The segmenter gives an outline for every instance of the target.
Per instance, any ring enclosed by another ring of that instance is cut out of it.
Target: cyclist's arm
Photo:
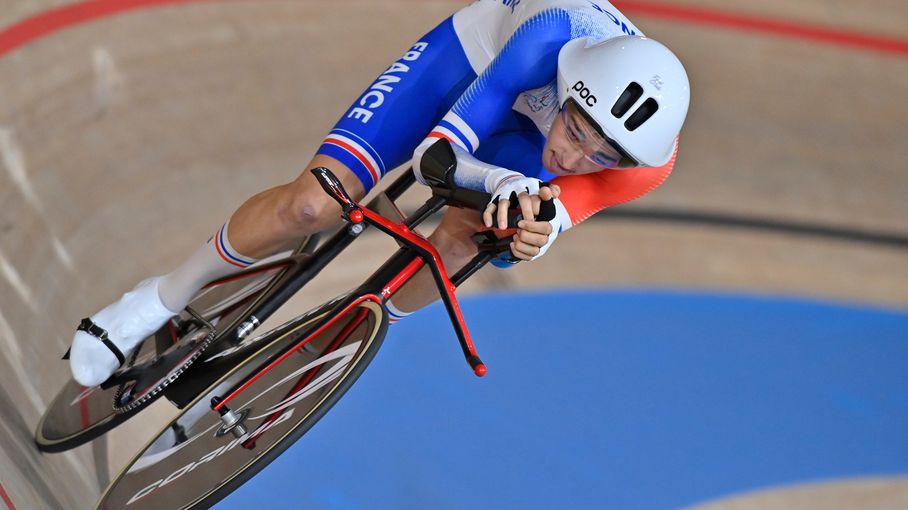
[[[419,172],[419,163],[425,150],[441,137],[452,141],[458,161],[458,169],[454,180],[460,186],[492,193],[504,179],[514,174],[511,170],[482,162],[471,156],[478,148],[481,142],[493,132],[521,92],[546,85],[556,77],[558,51],[571,37],[571,23],[567,13],[559,9],[552,9],[540,13],[526,21],[511,37],[496,57],[460,98],[414,152],[413,165],[420,183],[426,184]]]

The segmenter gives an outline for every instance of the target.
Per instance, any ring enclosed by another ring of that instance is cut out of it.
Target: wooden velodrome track
[[[328,129],[366,85],[419,36],[464,3],[452,0],[418,1],[239,0],[180,3],[144,8],[41,33],[56,18],[39,16],[72,0],[4,0],[0,12],[0,340],[0,431],[0,508],[87,508],[111,475],[131,454],[129,438],[150,434],[156,423],[128,423],[106,438],[65,454],[40,456],[31,444],[32,431],[47,403],[69,375],[60,359],[77,320],[108,303],[142,277],[167,271],[200,243],[250,194],[296,176]],[[903,0],[879,0],[866,7],[827,1],[666,0],[661,4],[630,1],[618,4],[643,30],[674,48],[691,74],[693,97],[678,164],[670,181],[644,199],[601,216],[562,236],[546,258],[506,271],[483,271],[465,286],[465,291],[583,286],[676,287],[798,295],[903,308],[908,306],[908,148],[904,138],[908,74],[907,7]],[[908,508],[908,480],[856,480],[769,492],[713,503],[705,508]],[[373,264],[345,257],[346,267],[362,265],[363,271],[327,272],[300,301],[301,307],[354,284]],[[395,245],[374,236],[361,241],[376,253],[390,253]],[[413,191],[406,203],[415,204],[423,195]],[[786,24],[755,23],[754,19],[783,20]],[[167,408],[148,415],[166,417]]]

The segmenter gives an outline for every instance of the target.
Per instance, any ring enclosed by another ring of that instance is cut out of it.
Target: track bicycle
[[[373,211],[381,208],[400,221],[403,217],[393,203],[415,180],[412,170],[406,172],[366,207],[352,201],[338,181],[325,167],[313,170],[324,190],[341,205],[345,227],[313,250],[313,239],[303,243],[289,256],[261,263],[230,277],[210,283],[189,306],[137,349],[129,363],[98,388],[65,387],[37,426],[36,441],[44,451],[60,451],[88,441],[130,418],[152,401],[163,395],[182,411],[140,450],[103,493],[97,508],[205,508],[213,505],[271,462],[299,438],[347,391],[374,357],[387,332],[388,318],[384,303],[426,265],[430,269],[467,362],[476,375],[483,376],[487,369],[477,354],[455,297],[454,290],[491,259],[508,255],[509,236],[501,240],[495,230],[478,232],[474,237],[479,253],[450,278],[435,248],[412,229],[447,205],[481,210],[490,199],[490,195],[453,186],[456,161],[450,145],[443,139],[427,151],[421,169],[433,192],[425,204],[400,222]],[[401,248],[360,286],[257,337],[250,334],[368,227],[376,228],[396,239]],[[549,220],[555,215],[552,202],[542,202],[537,220]],[[509,226],[520,220],[516,207],[509,211]],[[82,408],[94,409],[97,414],[86,418]]]

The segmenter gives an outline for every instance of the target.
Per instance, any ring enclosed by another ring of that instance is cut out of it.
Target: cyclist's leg
[[[320,187],[310,170],[321,165],[333,171],[354,199],[359,200],[389,171],[410,160],[413,149],[476,76],[464,54],[449,18],[413,45],[363,92],[325,138],[312,162],[293,182],[263,192],[249,199],[231,216],[224,243],[247,258],[255,259],[273,254],[289,241],[323,230],[339,221],[339,206]],[[170,308],[179,309],[194,289],[213,278],[199,281],[183,292],[170,292],[170,281],[179,282],[193,280],[181,271],[178,278],[167,278],[161,295]],[[184,299],[169,299],[177,294]]]
[[[92,322],[107,331],[109,339],[125,357],[139,343],[182,309],[207,282],[243,269],[259,258],[272,254],[288,243],[329,227],[340,219],[340,206],[325,194],[308,170],[317,166],[327,167],[335,173],[354,197],[361,198],[365,193],[363,185],[353,172],[332,158],[320,155],[314,158],[305,171],[294,181],[258,194],[243,204],[206,244],[199,248],[182,264],[171,273],[145,280],[115,302],[91,316]],[[75,379],[84,386],[94,386],[106,380],[120,365],[120,361],[104,343],[85,331],[76,331],[70,355],[70,365]]]
[[[145,281],[118,301],[92,316],[94,322],[108,332],[114,345],[125,355],[186,304],[197,290],[208,281],[230,274],[277,250],[287,242],[326,228],[339,219],[338,206],[322,191],[308,169],[324,165],[334,172],[355,198],[360,199],[388,171],[408,161],[412,150],[476,76],[469,64],[449,18],[415,44],[362,94],[326,138],[318,153],[302,174],[291,183],[258,194],[242,205],[208,242],[172,273]],[[76,331],[71,356],[71,366],[77,381],[87,386],[99,384],[119,367],[119,361],[108,348],[89,333]]]
[[[324,193],[309,170],[320,166],[329,168],[341,181],[350,194],[357,200],[365,195],[364,185],[350,169],[333,158],[318,154],[294,181],[256,194],[241,205],[214,237],[174,271],[162,277],[160,284],[160,299],[171,310],[181,310],[197,291],[208,282],[241,269],[249,262],[269,256],[307,236],[326,229],[340,221],[340,206]]]
[[[229,220],[228,244],[247,257],[260,258],[272,254],[288,241],[323,230],[339,220],[339,206],[321,188],[309,170],[323,165],[336,174],[354,199],[359,200],[389,171],[411,160],[413,147],[417,145],[476,77],[462,48],[450,17],[415,43],[365,90],[328,134],[307,169],[294,182],[264,192],[249,199]],[[211,275],[193,280],[192,275],[199,273],[191,268],[165,280],[161,297],[174,309],[182,308],[183,302],[169,297],[175,294],[185,301],[200,286],[212,279]],[[182,286],[179,292],[170,292],[171,282],[173,287]]]

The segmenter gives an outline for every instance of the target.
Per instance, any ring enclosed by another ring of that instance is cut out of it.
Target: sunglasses
[[[573,98],[569,98],[565,103],[560,113],[566,134],[571,143],[583,153],[585,158],[594,164],[606,168],[631,168],[640,166],[638,162],[619,146],[620,145],[601,131],[589,115],[579,107]]]

